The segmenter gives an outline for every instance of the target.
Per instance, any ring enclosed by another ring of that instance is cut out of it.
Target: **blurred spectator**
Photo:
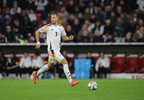
[[[91,24],[89,21],[90,20],[85,20],[85,23],[83,23],[89,27]]]
[[[95,14],[97,19],[99,20],[102,25],[103,22],[103,16],[101,12],[99,11],[97,7],[94,7],[94,14]]]
[[[122,12],[124,12],[128,14],[132,13],[131,12],[131,9],[129,5],[125,3],[125,1],[124,0],[120,0],[120,5],[122,9]]]
[[[106,12],[105,10],[103,20],[104,22],[105,20],[110,18],[111,14],[111,6],[108,5],[106,8]]]
[[[137,41],[139,37],[139,33],[142,33],[144,36],[144,28],[142,28],[136,32],[133,36],[133,40],[136,42]]]
[[[74,15],[72,14],[70,14],[70,17],[68,21],[67,21],[70,26],[73,26],[74,22]]]
[[[2,14],[1,22],[4,23],[5,19],[5,16],[8,15],[9,15],[10,19],[12,18],[12,14],[10,13],[9,8],[6,8],[5,13]]]
[[[33,11],[32,9],[28,9],[26,13],[27,13],[31,22],[35,25],[36,20],[36,16]]]
[[[94,77],[95,69],[95,59],[96,58],[92,57],[90,50],[89,52],[88,50],[86,59],[91,59],[91,63],[90,74],[90,78],[93,78]]]
[[[138,5],[136,3],[137,0],[125,0],[126,3],[130,6],[131,10],[132,11],[133,11],[138,8]]]
[[[44,61],[43,60],[40,56],[38,52],[35,52],[34,57],[32,61],[32,70],[34,71],[38,71],[40,67],[42,67],[44,65]]]
[[[96,20],[96,15],[95,14],[91,14],[90,23],[92,23],[92,24],[96,22],[97,18]]]
[[[143,24],[144,26],[143,20],[139,20],[138,26],[137,24],[136,27],[135,32],[136,32],[142,28],[144,28]]]
[[[95,6],[99,7],[100,5],[100,1],[102,0],[93,0]]]
[[[67,21],[69,18],[69,14],[66,10],[65,7],[62,7],[61,10],[60,15],[62,19],[65,18],[66,18]]]
[[[77,17],[78,13],[80,13],[79,8],[78,6],[75,6],[74,12],[74,16]]]
[[[104,3],[104,2],[101,1],[100,3],[100,7],[98,7],[99,11],[101,11],[102,15],[104,15],[105,10],[106,12],[106,7]]]
[[[119,17],[120,17],[121,12],[122,14],[122,10],[121,6],[117,6],[116,12],[116,16]]]
[[[22,58],[21,57],[19,65],[20,69],[19,67],[20,78],[23,71],[24,72],[28,71],[29,75],[30,76],[32,72],[31,65],[32,63],[31,58],[28,54],[28,52],[24,52],[24,54]]]
[[[124,34],[125,30],[125,26],[122,21],[120,17],[118,19],[117,17],[117,22],[114,29],[114,36],[118,37],[122,37]]]
[[[17,13],[21,13],[21,9],[22,8],[18,7],[18,5],[17,1],[14,1],[13,4],[13,8],[11,8],[10,12],[11,14],[15,14],[14,9],[17,9]],[[24,5],[24,4],[23,3],[23,5]]]
[[[9,56],[8,61],[6,65],[6,71],[7,77],[9,77],[9,73],[12,71],[15,71],[16,76],[18,79],[18,72],[19,62],[18,58],[17,58],[15,53],[13,52],[11,52],[10,54],[10,58]]]
[[[36,0],[28,0],[28,8],[33,9],[35,11],[36,10],[35,1]]]
[[[74,25],[72,27],[76,34],[77,35],[81,28],[81,24],[80,26],[79,21],[78,19],[74,19]]]
[[[7,5],[7,2],[5,1],[4,0],[2,6],[0,6],[0,13],[4,13],[6,9]]]
[[[95,69],[98,73],[97,74],[97,78],[100,78],[100,74],[103,72],[105,76],[105,80],[107,76],[107,72],[110,67],[110,59],[109,58],[105,56],[103,52],[102,53],[101,51],[100,56],[96,63]]]
[[[109,18],[111,22],[111,25],[114,27],[117,21],[117,18],[114,11],[111,12],[111,17]]]
[[[116,42],[116,41],[113,37],[111,33],[108,34],[108,40],[107,38],[106,42]]]
[[[82,36],[80,36],[80,42],[90,42],[90,36],[88,35],[88,31],[83,31]]]
[[[14,22],[14,26],[13,24],[12,28],[15,33],[16,34],[20,34],[24,36],[24,28],[20,23],[18,19],[15,19]]]
[[[144,42],[144,38],[143,33],[139,33],[139,37],[137,41],[138,42]]]
[[[90,8],[89,6],[90,12],[90,14],[93,14],[94,10],[94,3],[92,2],[90,2]]]
[[[3,21],[9,21],[10,23],[11,19],[9,15],[5,15],[5,20]]]
[[[66,18],[63,18],[62,21],[62,25],[65,29],[68,24]]]
[[[90,2],[94,1],[92,0],[83,0],[84,3],[87,8],[90,7]]]
[[[58,19],[59,17],[58,22],[58,24],[62,24],[62,19],[60,15],[60,13],[58,13]]]
[[[67,5],[66,9],[68,13],[74,13],[74,10],[75,8],[73,0],[70,0],[68,5]]]
[[[30,36],[31,36],[33,32],[33,25],[30,20],[27,14],[24,16],[24,23],[23,24],[25,32],[24,36],[27,40],[29,35]]]
[[[15,41],[15,35],[13,31],[12,31],[10,26],[6,26],[6,31],[4,35],[7,37],[8,41],[8,43],[14,43]]]
[[[103,35],[104,30],[104,26],[102,25],[101,24],[99,20],[97,20],[96,23],[89,26],[88,29],[89,32],[92,32],[92,34],[96,33],[99,29],[101,35]]]
[[[25,42],[21,34],[17,34],[15,37],[15,43],[19,43],[24,44]]]
[[[80,0],[79,3],[79,12],[83,14],[84,14],[84,12],[86,8],[85,4],[84,4],[83,0]]]
[[[128,24],[126,26],[126,33],[130,32],[132,35],[135,33],[136,26],[136,22],[135,24],[134,21],[132,17],[131,17]]]
[[[79,24],[82,26],[83,25],[85,20],[83,18],[83,14],[81,13],[79,13],[77,17],[79,21]]]
[[[82,27],[82,28],[78,33],[78,38],[79,38],[83,35],[83,31],[87,31],[89,37],[91,37],[91,32],[88,31],[87,25],[84,24]]]
[[[17,3],[19,7],[20,7],[22,11],[21,12],[23,11],[24,13],[24,10],[28,7],[24,5],[28,5],[27,2],[27,0],[17,0]]]
[[[139,9],[143,11],[144,13],[144,1],[142,0],[137,0],[137,2],[135,2],[139,5]]]
[[[5,72],[7,59],[3,53],[3,52],[0,48],[0,71],[2,71],[2,73]]]
[[[144,12],[143,11],[139,11],[138,15],[140,19],[142,19],[144,22]]]
[[[2,24],[1,29],[3,34],[4,33],[6,32],[6,26],[9,26],[10,24],[9,20],[7,20],[3,23],[5,24]]]
[[[129,18],[123,13],[121,13],[120,15],[120,19],[121,18],[123,23],[126,24],[130,23],[129,22]]]
[[[88,7],[87,9],[86,7],[85,12],[83,16],[84,20],[90,20],[91,16],[91,15]]]
[[[15,0],[6,0],[7,2],[7,7],[12,8],[13,6],[13,1]],[[1,0],[1,1],[2,1],[3,0]]]
[[[47,15],[46,14],[45,7],[48,3],[48,1],[46,0],[36,0],[35,3],[36,9],[36,13],[38,13],[42,14],[42,19],[45,20],[46,20]]]
[[[103,0],[106,6],[110,5],[111,1],[112,0]]]
[[[100,35],[100,31],[96,31],[95,36],[93,36],[92,41],[93,42],[104,42],[104,40],[101,34]]]
[[[7,37],[5,37],[2,33],[1,31],[0,34],[0,43],[7,43]]]
[[[116,5],[114,1],[112,0],[110,4],[111,8],[111,11],[115,11],[116,9]]]
[[[70,59],[67,55],[67,51],[64,50],[62,54],[63,54],[64,58],[67,60],[69,69],[71,69],[72,65],[71,57]],[[61,64],[60,63],[58,71],[60,79],[61,77],[62,79],[63,69],[63,65]]]
[[[76,35],[76,34],[72,29],[70,25],[68,25],[67,24],[66,29],[67,36],[74,35],[75,35],[73,40],[67,41],[64,42],[77,42]]]
[[[17,19],[18,19],[21,24],[22,24],[24,19],[22,15],[21,14],[17,12],[17,8],[15,8],[13,9],[14,13],[11,20],[11,23],[14,24],[14,20]]]
[[[134,17],[134,22],[137,23],[139,23],[139,20],[141,20],[138,16],[138,15],[135,11],[132,15],[133,19]]]
[[[2,26],[2,14],[0,12],[0,26]]]
[[[106,21],[106,25],[104,27],[104,31],[103,36],[104,34],[107,38],[108,34],[110,34],[112,35],[113,33],[113,28],[111,24],[111,22],[108,18]]]
[[[125,42],[134,42],[132,38],[131,37],[131,33],[127,33],[126,36]]]

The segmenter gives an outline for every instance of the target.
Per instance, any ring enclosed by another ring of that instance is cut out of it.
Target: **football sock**
[[[42,73],[48,70],[50,68],[46,65],[48,64],[45,65],[36,72],[36,76],[38,76]]]
[[[68,68],[68,64],[64,64],[63,66],[64,72],[66,76],[69,81],[70,84],[72,81],[71,74]]]

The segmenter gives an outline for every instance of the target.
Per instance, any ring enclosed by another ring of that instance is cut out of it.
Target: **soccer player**
[[[39,37],[41,32],[43,32],[47,33],[47,39],[48,49],[47,47],[49,56],[48,64],[44,65],[43,67],[36,72],[33,72],[33,79],[35,84],[36,84],[36,80],[39,75],[44,72],[53,67],[56,61],[60,62],[63,66],[63,69],[66,76],[69,82],[71,87],[79,83],[79,81],[76,82],[72,81],[71,74],[68,68],[68,63],[67,61],[60,52],[61,42],[61,36],[64,41],[73,40],[74,36],[75,35],[66,36],[66,33],[63,26],[57,23],[58,19],[58,15],[56,13],[52,13],[54,14],[51,14],[51,23],[44,26],[36,31],[35,34],[37,42],[37,44],[35,48],[38,49],[40,48],[40,44]]]

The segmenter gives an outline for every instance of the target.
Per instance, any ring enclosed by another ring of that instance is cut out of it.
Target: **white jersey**
[[[49,24],[48,24],[39,29],[40,32],[46,32],[47,33],[47,37],[48,51],[59,51],[61,46],[61,36],[65,36],[66,34],[66,33],[63,26],[59,24],[56,25],[58,26],[56,26],[51,23]]]

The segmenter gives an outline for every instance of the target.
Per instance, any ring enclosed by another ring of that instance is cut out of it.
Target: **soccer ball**
[[[88,83],[88,89],[91,90],[96,90],[97,88],[97,83],[93,81],[92,81]]]

